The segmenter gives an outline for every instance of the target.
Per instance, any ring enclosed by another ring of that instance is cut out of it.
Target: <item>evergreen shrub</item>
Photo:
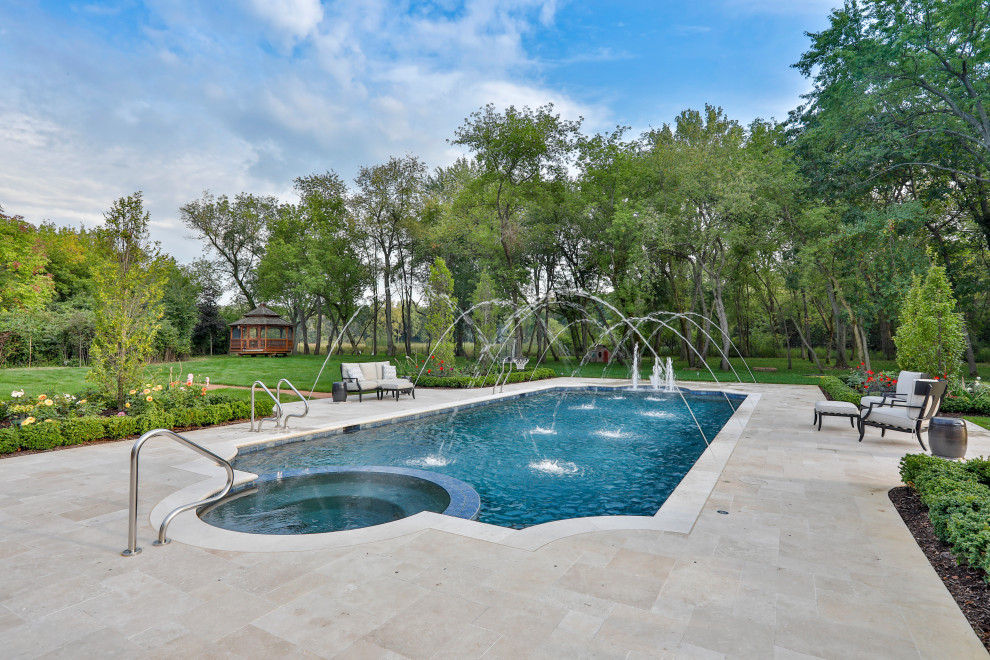
[[[862,395],[854,389],[835,376],[824,376],[820,378],[820,386],[832,400],[839,401],[843,401],[859,405]]]
[[[916,489],[922,502],[928,507],[935,534],[950,546],[958,563],[984,570],[984,579],[990,582],[990,501],[990,461],[981,457],[958,463],[923,454],[908,454],[900,460],[900,471],[903,482]]]

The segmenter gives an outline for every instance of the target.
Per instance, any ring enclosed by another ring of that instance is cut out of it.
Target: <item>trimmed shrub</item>
[[[21,427],[19,431],[19,438],[20,446],[26,449],[43,450],[50,449],[62,445],[64,441],[61,431],[61,424],[56,421],[43,421]]]
[[[430,375],[421,375],[416,382],[417,387],[436,387],[453,388],[490,387],[494,386],[499,374],[492,373],[484,377],[454,376],[437,377]],[[513,371],[506,382],[515,383],[552,378],[558,374],[552,369],[546,367],[533,370],[525,371]]]
[[[13,453],[19,450],[20,446],[17,430],[15,427],[10,427],[6,428],[0,429],[0,453]]]
[[[822,376],[820,379],[820,386],[831,399],[837,401],[843,401],[859,405],[862,395],[835,376]]]
[[[935,534],[950,546],[958,562],[984,570],[984,579],[990,581],[990,494],[990,461],[981,458],[961,463],[952,462],[926,455],[907,455],[901,459],[900,470],[903,481],[916,489],[923,503],[928,507]]]
[[[118,439],[137,434],[138,432],[138,425],[137,418],[130,416],[113,416],[105,418],[104,423],[106,430],[106,437],[113,439]]]
[[[65,445],[73,445],[101,439],[106,436],[106,430],[103,418],[92,416],[72,418],[62,421],[62,433]]]

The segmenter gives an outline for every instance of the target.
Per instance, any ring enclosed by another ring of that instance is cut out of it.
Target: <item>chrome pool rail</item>
[[[168,526],[177,515],[187,510],[218,501],[228,494],[234,483],[234,471],[229,462],[198,444],[168,429],[155,429],[145,433],[137,440],[131,450],[130,464],[128,546],[120,555],[127,557],[134,556],[141,553],[142,549],[137,546],[138,474],[140,451],[144,444],[153,437],[166,435],[192,450],[212,460],[225,469],[227,476],[225,487],[218,493],[208,498],[178,507],[166,515],[160,526],[157,540],[152,544],[157,546],[169,543],[166,533]]]
[[[276,428],[278,428],[282,413],[281,405],[278,398],[272,393],[262,381],[257,380],[252,384],[251,391],[251,422],[250,431],[256,431],[260,432],[263,421],[268,420],[275,421]],[[273,416],[261,418],[258,423],[258,428],[255,430],[255,391],[258,386],[262,388],[274,402]]]
[[[280,389],[283,382],[303,401],[305,408],[303,413],[293,413],[287,414],[282,417],[282,428],[287,430],[288,418],[293,417],[302,418],[307,416],[309,411],[309,404],[307,400],[288,379],[283,378],[277,382],[276,391],[276,401],[281,412]],[[278,420],[275,425],[278,426]],[[259,429],[260,431],[260,422]]]

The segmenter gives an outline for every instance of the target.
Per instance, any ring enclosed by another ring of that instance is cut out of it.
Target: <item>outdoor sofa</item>
[[[415,398],[415,388],[412,382],[405,378],[399,378],[396,374],[396,368],[387,361],[381,362],[340,363],[341,377],[348,393],[358,393],[359,401],[363,401],[363,393],[376,393],[380,399],[384,386],[395,392],[409,393]]]

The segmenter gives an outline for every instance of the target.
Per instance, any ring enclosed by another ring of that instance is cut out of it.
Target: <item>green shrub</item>
[[[44,450],[60,446],[65,442],[62,435],[60,422],[54,421],[44,421],[22,426],[19,432],[19,438],[20,446],[25,449]]]
[[[949,545],[958,562],[984,570],[984,579],[990,581],[990,499],[990,460],[979,458],[960,464],[925,455],[907,455],[901,459],[900,470],[903,481],[916,489],[922,502],[928,507],[935,534]]]
[[[822,376],[820,379],[820,386],[832,400],[839,401],[843,401],[859,405],[862,395],[835,376]]]
[[[251,412],[250,401],[235,401],[230,404],[232,412],[232,419],[241,419],[250,418]],[[270,411],[266,415],[270,415]],[[257,404],[256,409],[257,411]]]
[[[101,439],[106,436],[106,430],[103,418],[92,416],[71,418],[62,422],[62,434],[65,440],[64,444],[69,445],[79,444]]]
[[[0,429],[0,454],[13,453],[19,450],[20,446],[17,427],[8,427]]]
[[[493,387],[500,376],[495,372],[483,377],[459,376],[447,376],[441,377],[429,375],[422,375],[416,381],[416,385],[422,387],[439,387],[450,388]],[[551,368],[540,368],[535,370],[521,371],[513,371],[509,376],[506,382],[511,383],[518,383],[533,380],[539,380],[556,377],[556,372]]]
[[[138,430],[137,418],[130,416],[113,416],[105,418],[104,423],[106,430],[106,437],[113,439],[118,439],[137,434]]]
[[[256,400],[255,407],[255,413],[256,417],[260,417],[271,416],[274,406],[274,402],[268,398],[264,400]],[[241,402],[246,404],[244,418],[250,418],[250,402]]]

